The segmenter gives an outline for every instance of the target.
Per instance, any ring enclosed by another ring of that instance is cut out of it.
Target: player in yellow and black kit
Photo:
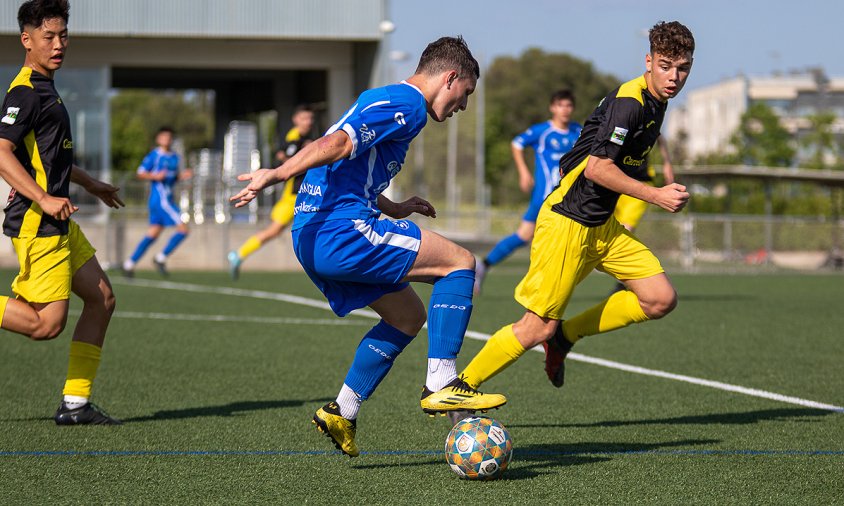
[[[261,231],[251,237],[238,249],[228,254],[231,276],[236,280],[239,276],[239,270],[244,260],[263,246],[266,242],[275,238],[292,222],[294,215],[294,209],[297,196],[304,174],[286,182],[282,190],[282,196],[272,209],[270,214],[271,224]],[[314,113],[307,105],[301,105],[296,107],[292,116],[293,126],[286,135],[284,145],[276,154],[276,159],[279,164],[283,163],[297,153],[301,148],[312,140],[310,136],[314,123]]]
[[[605,97],[588,119],[576,144],[560,161],[562,183],[546,198],[538,217],[529,271],[516,289],[515,297],[527,310],[517,323],[504,327],[494,334],[463,372],[464,380],[475,388],[514,362],[529,348],[542,344],[546,347],[546,373],[556,387],[562,386],[564,379],[564,359],[573,344],[582,337],[606,332],[632,324],[663,317],[676,306],[676,293],[656,257],[612,216],[620,194],[626,194],[677,213],[690,197],[683,186],[673,183],[657,189],[629,176],[642,166],[658,138],[668,99],[675,97],[684,85],[691,69],[694,46],[692,33],[679,22],[660,22],[649,31],[650,51],[646,56],[645,75],[626,83]],[[574,289],[595,268],[627,283],[628,290],[614,293],[605,301],[566,321],[561,320]]]
[[[115,302],[110,283],[94,255],[95,251],[71,216],[77,209],[69,199],[69,182],[77,183],[112,208],[124,205],[117,196],[118,188],[92,178],[73,163],[73,144],[68,113],[54,86],[53,76],[63,63],[68,40],[67,23],[70,8],[66,0],[30,0],[21,5],[18,14],[22,43],[26,51],[24,66],[12,83],[4,99],[0,124],[0,174],[12,188],[3,225],[4,233],[11,237],[21,269],[11,287],[17,298],[0,297],[0,319],[3,328],[38,340],[52,340],[62,332],[68,316],[69,296],[71,291],[83,299],[84,307],[73,334],[63,400],[53,418],[58,425],[94,424],[121,424],[89,401],[91,387],[99,365],[101,350]]]

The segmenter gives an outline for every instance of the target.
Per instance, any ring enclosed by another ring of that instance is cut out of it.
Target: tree
[[[836,119],[836,114],[827,112],[822,112],[808,117],[810,124],[809,132],[805,134],[801,140],[801,144],[810,154],[804,165],[808,168],[816,169],[841,168],[842,164],[841,150],[832,127]]]
[[[601,99],[621,83],[615,76],[596,71],[592,63],[564,53],[548,53],[536,48],[530,48],[518,57],[499,57],[494,60],[485,74],[487,110],[485,131],[486,141],[486,180],[493,188],[493,198],[496,203],[511,203],[525,199],[518,190],[516,170],[513,166],[510,150],[510,144],[514,136],[533,124],[549,118],[548,106],[551,94],[558,89],[568,88],[573,91],[576,97],[574,120],[583,123]]]
[[[796,153],[792,140],[792,136],[780,123],[780,119],[770,107],[763,102],[754,102],[742,116],[738,130],[732,136],[730,143],[736,150],[740,160],[747,165],[772,166],[791,166]]]

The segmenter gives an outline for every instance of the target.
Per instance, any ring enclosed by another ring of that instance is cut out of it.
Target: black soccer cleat
[[[162,261],[158,261],[158,259],[157,258],[153,258],[153,262],[157,269],[160,275],[165,278],[169,277],[169,273],[166,267],[166,262]]]
[[[110,416],[98,406],[90,402],[80,407],[71,409],[67,407],[66,403],[62,402],[54,416],[54,420],[57,425],[122,425],[123,422]]]

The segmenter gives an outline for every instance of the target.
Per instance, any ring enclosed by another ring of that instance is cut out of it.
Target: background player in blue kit
[[[174,134],[173,128],[161,127],[155,137],[156,147],[143,159],[136,174],[139,179],[152,182],[148,204],[150,227],[130,258],[124,261],[123,268],[124,275],[132,277],[136,264],[161,233],[165,227],[176,226],[176,231],[170,239],[162,252],[155,255],[153,262],[163,276],[167,276],[166,259],[184,240],[188,234],[188,227],[181,219],[181,212],[173,197],[173,188],[177,181],[191,178],[191,170],[179,172],[180,156],[171,150]]]
[[[531,193],[530,203],[516,232],[500,240],[476,268],[475,293],[479,293],[484,278],[489,268],[501,262],[512,254],[515,250],[528,244],[533,239],[538,213],[543,201],[559,182],[559,162],[563,155],[570,150],[579,136],[582,128],[580,124],[570,121],[575,105],[575,97],[570,90],[558,90],[552,94],[549,107],[552,119],[533,125],[513,139],[511,146],[511,152],[519,174],[519,186],[524,193]],[[533,175],[525,160],[524,151],[526,147],[531,147],[535,154],[535,167]]]
[[[465,108],[479,76],[479,66],[462,38],[444,37],[428,45],[413,76],[400,83],[366,91],[329,131],[276,169],[264,169],[238,177],[251,183],[231,199],[240,207],[253,200],[262,189],[308,171],[299,191],[292,230],[294,251],[312,281],[324,293],[336,315],[343,316],[356,309],[369,306],[383,318],[363,337],[336,401],[328,403],[317,411],[313,421],[347,456],[359,455],[355,440],[357,415],[362,401],[370,397],[397,357],[426,323],[425,306],[407,282],[418,281],[434,284],[427,315],[429,340],[427,376],[421,399],[421,408],[429,414],[468,410],[486,410],[505,404],[505,397],[497,394],[482,394],[457,377],[456,360],[471,313],[475,258],[467,250],[438,235],[403,219],[414,212],[434,218],[436,214],[431,204],[417,196],[403,202],[392,202],[382,194],[403,164],[410,142],[426,124],[427,115],[439,123]],[[397,220],[378,219],[381,213]]]

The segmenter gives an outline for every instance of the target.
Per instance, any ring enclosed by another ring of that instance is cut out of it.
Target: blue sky
[[[391,49],[409,52],[410,60],[396,63],[396,77],[404,77],[412,72],[419,54],[426,44],[440,36],[462,34],[475,54],[486,64],[499,55],[518,55],[528,47],[539,47],[550,52],[567,52],[592,62],[599,70],[612,73],[622,79],[632,78],[644,70],[644,55],[648,51],[646,30],[658,20],[679,20],[694,32],[697,47],[694,66],[686,91],[738,75],[770,75],[772,71],[788,71],[818,66],[824,68],[829,76],[844,76],[844,0],[805,0],[798,2],[750,0],[520,0],[389,0],[389,15],[397,28],[388,38]]]

